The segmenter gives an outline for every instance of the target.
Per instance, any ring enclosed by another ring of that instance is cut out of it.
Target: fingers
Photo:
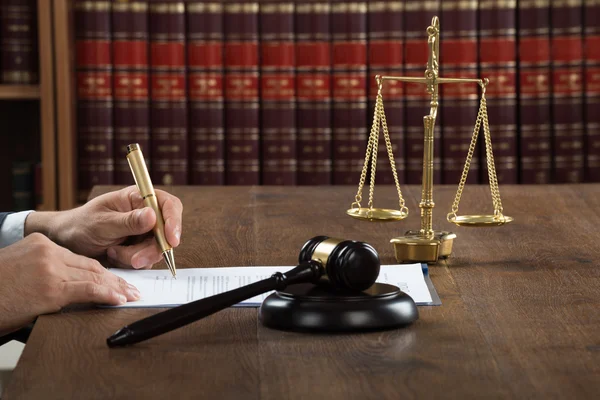
[[[123,188],[124,192],[128,199],[128,203],[132,209],[140,208],[144,206],[142,196],[137,187],[137,186],[134,185],[124,189]]]
[[[117,237],[124,237],[140,235],[144,234],[152,230],[152,229],[156,223],[156,215],[150,207],[144,207],[144,208],[122,213],[117,213],[114,217],[113,222],[109,222],[113,230],[113,234]]]
[[[122,294],[112,288],[89,281],[73,281],[69,282],[64,282],[62,292],[65,299],[65,304],[86,303],[91,303],[113,305],[121,305],[127,303],[127,298]]]
[[[122,278],[117,276],[104,268],[98,261],[72,253],[64,254],[64,259],[67,266],[63,271],[63,279],[67,282],[85,282],[100,286],[100,287],[109,289],[125,297],[127,301],[134,301],[140,299],[140,293],[134,286],[129,284]]]
[[[70,268],[67,272],[71,281],[86,282],[90,282],[113,290],[119,294],[125,296],[127,301],[134,301],[140,299],[140,294],[138,290],[135,286],[129,284],[123,279],[113,274],[101,267],[100,268],[104,271],[91,271],[79,268]]]
[[[117,195],[111,197],[114,201],[109,208],[119,212],[107,219],[105,224],[110,227],[110,238],[117,239],[144,234],[152,230],[156,223],[156,215],[152,209],[144,206],[143,200],[136,186],[130,186],[119,191]],[[165,235],[167,240],[171,246],[177,247],[180,243],[182,228],[182,218],[183,206],[180,199],[162,190],[155,190],[156,196],[165,224]],[[122,264],[124,260],[119,259],[119,260]]]
[[[161,190],[156,190],[157,197],[163,216],[165,223],[165,234],[168,241],[171,246],[176,247],[180,244],[181,231],[183,206],[179,198]]]
[[[143,207],[143,203],[142,198],[136,185],[131,185],[127,187],[116,191],[105,193],[91,200],[90,203],[97,203],[105,206],[109,209],[121,212],[126,212],[135,209]]]
[[[161,261],[162,259],[162,255],[154,238],[151,237],[138,244],[126,246],[116,246],[112,247],[107,250],[107,255],[110,261],[116,266],[127,268],[132,267],[136,269],[150,269],[152,265]]]

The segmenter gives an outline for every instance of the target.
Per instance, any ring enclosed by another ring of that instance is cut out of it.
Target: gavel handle
[[[273,290],[283,290],[289,285],[294,283],[315,282],[324,274],[324,267],[319,263],[311,260],[298,266],[284,274],[279,272],[275,273],[271,277],[236,289],[175,307],[135,322],[122,328],[106,340],[108,346],[113,347],[137,343],[165,333],[196,321],[242,301]]]

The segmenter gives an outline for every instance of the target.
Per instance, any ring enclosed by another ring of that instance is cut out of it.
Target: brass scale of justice
[[[489,79],[447,78],[439,77],[439,44],[440,24],[438,16],[434,16],[431,25],[427,28],[429,52],[427,67],[424,78],[412,77],[376,76],[378,91],[372,126],[368,140],[365,159],[355,200],[347,211],[348,215],[358,219],[374,222],[379,221],[398,221],[407,217],[408,211],[400,189],[383,105],[383,81],[390,80],[425,84],[427,93],[431,94],[430,113],[424,117],[424,145],[422,187],[422,198],[419,206],[421,210],[421,229],[417,231],[407,231],[404,235],[390,239],[394,247],[396,260],[400,262],[418,262],[435,263],[440,258],[446,258],[451,254],[453,241],[457,234],[445,231],[434,231],[432,219],[434,205],[433,196],[433,165],[434,129],[438,106],[438,84],[467,83],[478,83],[482,90],[479,109],[471,141],[465,163],[451,211],[447,216],[447,220],[459,226],[476,227],[501,226],[513,221],[512,217],[504,215],[498,185],[494,162],[485,95]],[[483,125],[489,182],[494,210],[492,215],[458,215],[458,207],[465,184],[481,125]],[[373,207],[373,199],[380,129],[381,125],[399,199],[399,210],[377,208]],[[361,207],[362,195],[370,159],[371,163],[370,187],[368,207]]]

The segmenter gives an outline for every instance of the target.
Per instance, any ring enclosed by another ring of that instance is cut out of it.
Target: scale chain
[[[379,118],[380,118],[384,134],[385,141],[389,159],[395,183],[399,199],[400,213],[408,215],[408,209],[405,205],[405,201],[403,198],[395,165],[395,160],[392,147],[388,128],[385,113],[383,103],[383,99],[380,109],[381,114]]]
[[[450,220],[457,217],[458,207],[464,188],[477,141],[478,136],[483,118],[484,109],[486,109],[485,104],[486,102],[485,95],[482,95],[480,102],[480,106],[475,124],[475,125],[464,168],[459,182],[459,186],[452,207],[452,212],[447,215],[447,219]]]
[[[377,126],[375,130],[371,135],[372,146],[371,147],[372,151],[371,160],[371,171],[369,197],[368,206],[369,210],[373,210],[373,199],[375,183],[375,178],[377,161],[377,157],[379,140],[380,124],[381,120],[379,114]],[[377,99],[376,111],[376,113],[378,109],[380,112],[383,105],[382,96],[378,96]]]
[[[368,141],[367,146],[363,168],[361,174],[359,185],[357,193],[355,197],[355,201],[351,207],[354,208],[355,204],[359,208],[361,208],[362,195],[362,191],[364,187],[369,161],[371,157],[372,149],[377,145],[373,143],[373,139],[376,134],[376,130],[379,129],[379,115],[378,110],[380,106],[380,98],[382,98],[381,89],[381,84],[379,90],[377,97],[376,105],[374,114],[372,127]]]
[[[485,94],[487,82],[482,85],[482,94],[480,102],[480,106],[475,125],[465,164],[461,177],[455,199],[452,206],[452,212],[447,215],[447,219],[450,220],[457,217],[458,207],[466,181],[480,129],[483,123],[484,136],[486,149],[486,163],[488,170],[488,175],[491,193],[494,209],[494,216],[501,218],[503,209],[501,202],[493,154],[487,109],[487,103]]]
[[[395,164],[395,160],[385,114],[382,91],[383,87],[383,79],[377,75],[378,90],[372,125],[368,141],[363,168],[361,174],[358,190],[355,199],[351,206],[353,208],[361,208],[362,194],[366,178],[369,162],[371,160],[371,167],[370,186],[368,206],[368,218],[373,208],[373,202],[377,164],[377,156],[380,130],[383,130],[386,147],[399,199],[400,212],[406,215],[408,214],[408,210],[401,192],[399,181]]]
[[[486,105],[484,104],[483,124],[484,126],[484,135],[486,143],[486,150],[488,173],[492,198],[494,206],[494,215],[497,217],[502,217],[503,208],[502,207],[498,184],[492,147],[491,136]]]

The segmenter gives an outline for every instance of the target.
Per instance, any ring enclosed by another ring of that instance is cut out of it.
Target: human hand
[[[142,198],[136,186],[132,186],[100,195],[82,206],[71,210],[54,213],[31,213],[26,220],[25,232],[34,231],[43,232],[54,241],[78,254],[90,257],[97,257],[105,254],[113,265],[126,268],[148,269],[162,260],[162,253],[152,233],[156,220],[156,215],[152,209],[144,206]],[[180,242],[182,214],[183,206],[178,198],[162,190],[154,190],[165,221],[165,236],[171,247],[177,247]]]
[[[74,253],[56,244],[40,233],[34,233],[13,244],[0,250],[0,334],[11,332],[33,321],[38,315],[57,312],[67,305],[81,303],[94,303],[110,305],[118,305],[139,299],[140,295],[136,288],[107,270],[97,261]]]

